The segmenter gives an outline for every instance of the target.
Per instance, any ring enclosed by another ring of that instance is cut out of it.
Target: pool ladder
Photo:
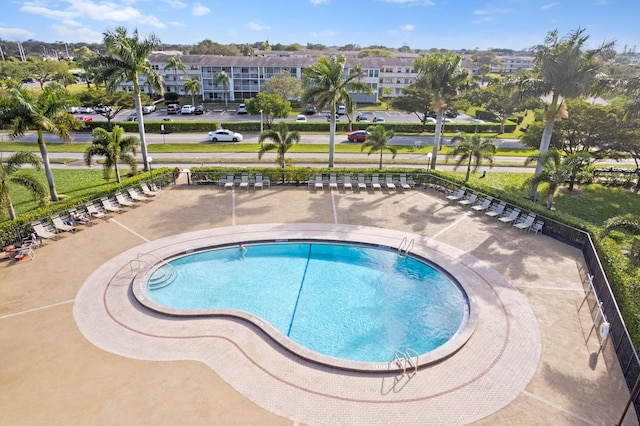
[[[171,264],[150,253],[139,253],[135,259],[131,260],[129,265],[131,273],[135,275],[143,271],[150,271],[152,276],[149,280],[148,287],[151,290],[161,288],[172,283],[177,276],[177,272]],[[156,272],[160,273],[154,276]],[[151,261],[147,259],[151,257]],[[164,265],[164,268],[159,267]]]
[[[413,374],[417,373],[419,361],[419,354],[414,350],[410,348],[405,348],[405,350],[396,349],[394,353],[394,361],[398,367],[402,369],[403,376],[407,374],[408,368],[411,375],[411,370],[413,370]],[[415,357],[415,362],[414,364],[413,357]]]
[[[411,249],[413,248],[414,244],[414,238],[409,241],[407,237],[405,236],[401,242],[398,248],[398,253],[403,256],[406,256]]]

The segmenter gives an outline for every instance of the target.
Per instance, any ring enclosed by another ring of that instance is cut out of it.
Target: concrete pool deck
[[[227,425],[354,424],[614,424],[618,419],[629,394],[609,344],[598,354],[599,343],[587,304],[582,305],[585,272],[581,252],[544,236],[523,233],[445,200],[442,194],[425,189],[396,193],[313,192],[304,187],[274,187],[256,192],[220,192],[217,187],[179,185],[164,190],[157,199],[39,248],[34,260],[0,262],[0,336],[4,345],[0,357],[0,404],[6,424],[223,424]],[[108,262],[139,246],[197,231],[206,235],[279,223],[294,227],[317,223],[317,230],[331,229],[331,225],[384,228],[398,234],[414,234],[437,247],[444,247],[503,276],[511,298],[483,297],[487,314],[465,348],[444,363],[424,368],[410,378],[390,374],[377,376],[324,369],[296,359],[245,321],[200,319],[195,326],[200,339],[159,339],[150,334],[193,332],[194,325],[183,320],[150,315],[132,301],[125,279],[113,293],[102,292],[107,303],[84,304],[88,291],[85,281]],[[474,386],[463,386],[465,377],[496,363],[503,367],[489,369]],[[123,327],[115,319],[124,318],[144,327],[145,337]],[[531,319],[505,337],[504,325],[520,318]],[[638,424],[632,411],[623,424]],[[105,317],[103,306],[113,306],[112,317]]]

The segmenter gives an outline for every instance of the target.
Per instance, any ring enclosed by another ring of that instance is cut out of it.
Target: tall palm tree
[[[367,148],[369,148],[368,155],[374,152],[378,151],[380,152],[379,169],[382,169],[383,151],[388,149],[392,154],[392,158],[395,158],[398,149],[393,145],[389,145],[388,142],[395,136],[395,132],[392,130],[385,131],[384,125],[376,125],[367,127],[368,136],[367,134],[365,141],[361,147],[361,151],[363,151]]]
[[[37,156],[30,152],[16,152],[5,161],[0,158],[0,212],[8,211],[9,219],[13,221],[16,217],[15,211],[10,196],[9,187],[9,183],[17,184],[27,189],[38,203],[44,203],[46,199],[47,188],[35,177],[30,175],[17,175],[15,174],[23,164],[30,164],[37,170],[41,170],[42,162]],[[5,216],[1,212],[0,217]]]
[[[545,192],[548,197],[547,205],[547,209],[551,210],[555,194],[557,190],[570,176],[571,172],[571,168],[562,162],[562,158],[561,154],[558,150],[552,149],[546,152],[542,155],[538,157],[529,157],[525,162],[525,166],[536,161],[542,164],[542,172],[532,177],[529,182],[533,186],[537,189],[539,183],[545,183],[548,185]]]
[[[565,109],[563,104],[565,100],[587,95],[593,91],[597,80],[601,74],[602,63],[599,59],[599,55],[603,50],[613,48],[614,42],[604,43],[598,48],[589,50],[585,49],[589,36],[585,34],[585,30],[580,28],[561,38],[556,30],[551,31],[547,34],[544,44],[536,46],[532,50],[535,58],[534,65],[534,77],[523,79],[519,84],[521,93],[526,96],[539,96],[550,95],[551,100],[545,109],[545,125],[540,144],[539,153],[541,158],[548,151],[555,121]],[[535,176],[543,172],[543,162],[539,161],[536,167]],[[531,199],[535,200],[537,188],[534,184],[531,194]]]
[[[219,85],[217,84],[222,84],[224,89],[225,109],[228,105],[228,100],[227,96],[228,90],[230,83],[230,76],[223,69],[220,73],[216,74],[216,75],[213,80],[214,84]]]
[[[2,121],[8,122],[12,138],[20,137],[28,130],[37,130],[37,140],[48,183],[51,201],[58,201],[58,197],[48,155],[48,151],[44,136],[44,132],[51,132],[64,141],[71,141],[72,130],[80,128],[82,123],[66,112],[71,103],[71,96],[67,90],[58,83],[52,82],[44,87],[43,91],[36,97],[29,91],[17,88],[11,88],[7,90],[7,109],[3,108],[3,114]]]
[[[133,136],[123,137],[124,131],[122,127],[116,125],[111,133],[102,128],[95,128],[92,133],[93,139],[93,144],[84,152],[84,160],[87,165],[91,165],[92,158],[95,156],[104,156],[105,160],[103,166],[104,178],[108,180],[111,174],[111,168],[115,169],[116,181],[121,184],[120,170],[118,165],[120,161],[128,164],[132,172],[136,173],[137,165],[135,155],[139,142],[137,138]]]
[[[434,97],[433,103],[433,107],[437,114],[436,119],[436,128],[430,169],[436,169],[437,156],[440,143],[444,113],[447,108],[447,104],[457,95],[459,90],[465,83],[468,73],[461,65],[461,57],[448,52],[445,54],[438,53],[415,59],[414,68],[419,74],[418,83],[422,84],[432,92]]]
[[[286,164],[285,157],[285,153],[290,149],[293,144],[297,144],[300,140],[300,134],[296,131],[289,132],[288,125],[284,122],[279,122],[275,129],[270,129],[261,133],[259,137],[260,148],[258,154],[259,159],[261,159],[265,152],[277,150],[276,162],[280,167],[284,168]],[[271,140],[271,143],[263,143],[267,140]]]
[[[326,108],[330,109],[330,135],[329,168],[334,167],[334,161],[336,121],[336,105],[340,102],[345,103],[347,112],[352,110],[352,100],[349,94],[351,92],[371,93],[370,86],[360,80],[364,75],[359,65],[352,68],[346,77],[345,72],[346,58],[342,54],[329,59],[324,56],[319,57],[316,63],[303,70],[303,83],[306,87],[302,100],[307,103],[313,100],[315,105],[320,109]]]
[[[174,56],[169,58],[165,62],[164,69],[166,70],[173,69],[174,73],[174,88],[176,93],[178,93],[179,87],[177,80],[177,70],[181,70],[186,77],[187,71],[186,67],[183,61],[178,57]]]
[[[195,97],[194,99],[195,94],[199,93],[200,85],[199,80],[195,79],[187,79],[184,83],[184,88],[186,93],[191,95],[192,101],[192,105],[196,104],[195,103]]]
[[[447,155],[447,159],[450,157],[458,157],[454,169],[466,162],[467,168],[465,181],[469,181],[471,169],[473,164],[473,171],[477,170],[485,159],[491,168],[497,148],[495,141],[489,138],[483,138],[475,134],[468,137],[460,133],[452,138],[451,142],[458,145]]]
[[[107,50],[107,55],[101,55],[90,61],[90,68],[96,70],[96,78],[101,82],[105,82],[108,90],[113,92],[122,82],[133,82],[133,91],[143,159],[144,171],[149,171],[149,166],[140,93],[139,77],[144,77],[151,86],[163,94],[162,77],[153,69],[148,57],[160,44],[160,40],[152,34],[141,40],[136,29],[130,37],[125,27],[119,27],[114,31],[108,31],[104,33],[104,44]]]

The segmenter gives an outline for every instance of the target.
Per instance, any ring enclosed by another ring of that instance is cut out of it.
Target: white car
[[[306,116],[301,114],[302,115],[297,115],[296,119],[294,120],[297,122],[307,122],[307,120]]]
[[[78,113],[83,114],[90,114],[94,112],[94,110],[90,107],[79,107],[77,111]]]
[[[437,121],[436,119],[431,117],[427,117],[426,122],[427,123],[436,123]]]
[[[143,114],[149,114],[157,110],[155,105],[147,105],[149,106],[144,106],[142,109]]]
[[[240,104],[239,103],[237,110],[237,114],[247,114],[248,112],[244,103]]]
[[[238,142],[243,140],[243,135],[229,130],[224,129],[220,129],[220,130],[209,132],[208,137],[209,142]]]
[[[471,122],[478,124],[483,124],[486,122],[483,120],[474,118],[470,120],[472,121]]]
[[[181,111],[182,114],[191,114],[195,111],[195,107],[192,105],[188,105],[188,104],[182,106]]]

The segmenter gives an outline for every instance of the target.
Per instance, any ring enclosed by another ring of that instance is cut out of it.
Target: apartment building
[[[516,72],[522,70],[528,70],[532,69],[534,62],[535,58],[531,56],[498,56],[499,64],[491,66],[491,72],[494,73],[506,74]]]

